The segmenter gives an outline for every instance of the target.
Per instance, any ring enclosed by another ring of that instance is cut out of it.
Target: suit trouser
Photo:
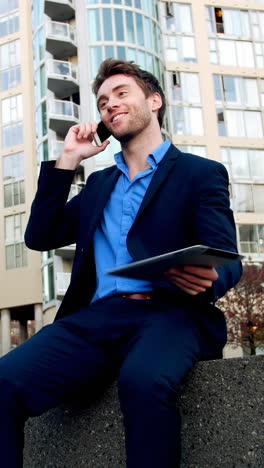
[[[218,353],[224,343],[220,343],[204,329],[195,312],[184,306],[175,307],[155,302],[114,297],[109,299],[101,300],[45,327],[33,337],[0,359],[0,468],[18,468],[22,466],[23,436],[24,421],[30,416],[35,416],[76,396],[80,391],[89,393],[100,389],[110,377],[118,377],[119,396],[124,419],[126,439],[127,468],[173,468],[179,465],[180,449],[180,417],[175,403],[179,384],[186,374],[198,359],[205,358],[203,343],[210,341]]]

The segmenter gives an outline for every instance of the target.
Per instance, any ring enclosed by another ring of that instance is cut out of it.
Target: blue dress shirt
[[[139,172],[131,182],[129,176],[129,171],[123,156],[122,152],[116,153],[115,158],[116,164],[121,173],[106,205],[99,225],[94,236],[94,246],[97,282],[97,287],[92,302],[104,297],[126,292],[137,292],[148,291],[153,289],[152,283],[147,281],[120,277],[106,274],[107,271],[113,268],[133,262],[133,260],[128,251],[126,241],[128,232],[133,224],[142,201],[153,176],[160,162],[171,144],[167,139],[146,158],[151,168]]]

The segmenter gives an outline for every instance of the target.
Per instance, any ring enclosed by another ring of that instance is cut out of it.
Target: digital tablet
[[[107,272],[108,274],[125,277],[148,280],[155,280],[164,279],[164,272],[170,268],[179,266],[190,265],[210,267],[216,267],[241,260],[243,256],[237,253],[232,252],[201,245],[197,245],[149,258],[118,267]]]

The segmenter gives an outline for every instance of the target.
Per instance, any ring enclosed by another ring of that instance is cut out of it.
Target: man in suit
[[[115,156],[116,165],[90,175],[82,192],[67,203],[68,195],[74,172],[82,160],[95,156],[106,148],[108,140],[98,147],[92,143],[98,125],[93,122],[73,126],[66,136],[63,154],[54,162],[43,163],[37,192],[25,236],[27,247],[42,251],[77,243],[70,285],[53,324],[46,326],[35,336],[0,360],[1,417],[0,430],[0,463],[3,468],[17,468],[22,466],[23,426],[27,417],[40,414],[83,391],[95,391],[111,379],[118,378],[120,401],[124,419],[128,468],[174,468],[180,464],[180,417],[175,403],[180,382],[198,359],[220,358],[226,339],[226,327],[223,315],[213,303],[238,282],[241,274],[241,264],[226,265],[217,269],[192,266],[171,269],[165,272],[163,281],[154,282],[110,276],[105,273],[115,266],[197,244],[236,251],[235,227],[228,197],[228,178],[225,168],[219,163],[179,151],[168,141],[162,141],[161,126],[165,108],[164,94],[156,78],[130,62],[108,59],[101,66],[93,86],[101,119],[121,144],[122,151]]]

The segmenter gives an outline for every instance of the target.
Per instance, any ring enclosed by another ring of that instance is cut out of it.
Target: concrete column
[[[2,309],[1,314],[1,332],[2,352],[2,356],[11,350],[11,314],[9,309]]]
[[[38,332],[43,326],[43,318],[42,305],[40,304],[35,304],[34,307],[34,312],[35,328],[35,332]]]
[[[28,320],[21,320],[19,321],[19,325],[20,343],[21,343],[25,342],[28,338],[27,321]]]

